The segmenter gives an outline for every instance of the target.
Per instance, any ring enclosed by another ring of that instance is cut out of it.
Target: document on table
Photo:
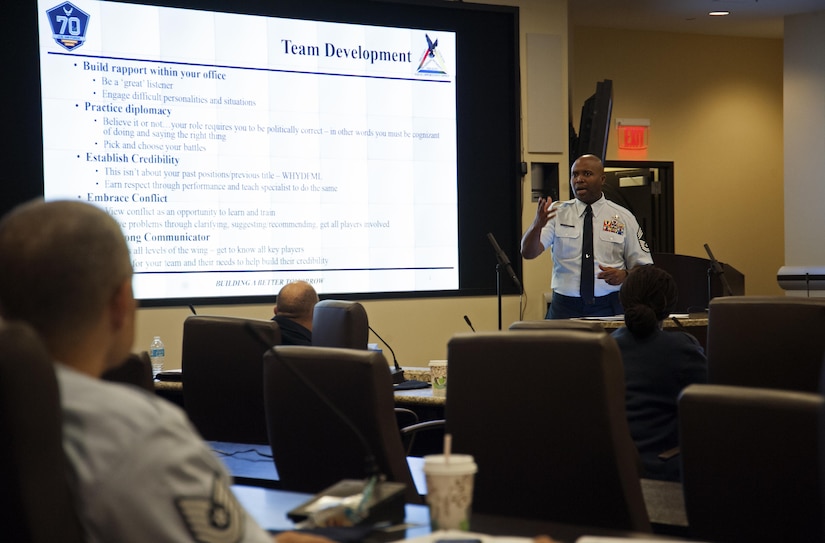
[[[533,539],[531,538],[508,536],[492,536],[479,533],[467,532],[456,530],[440,530],[424,536],[402,540],[402,543],[507,543],[532,543]]]

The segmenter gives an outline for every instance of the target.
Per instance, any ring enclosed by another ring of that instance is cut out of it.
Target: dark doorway
[[[606,197],[631,211],[639,222],[651,251],[659,253],[674,253],[673,176],[673,162],[605,161],[606,182],[603,190]]]

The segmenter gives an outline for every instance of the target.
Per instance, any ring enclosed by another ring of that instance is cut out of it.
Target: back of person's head
[[[319,300],[317,293],[312,285],[304,281],[296,281],[284,285],[279,292],[276,299],[276,309],[277,315],[293,319],[311,320],[312,318],[314,307]]]
[[[643,337],[653,333],[659,326],[661,321],[671,313],[676,304],[678,295],[677,287],[674,278],[666,271],[653,265],[637,266],[630,271],[621,288],[619,295],[624,311],[625,326],[636,336]]]
[[[0,220],[0,314],[6,318],[25,320],[40,333],[50,349],[70,344],[99,320],[117,292],[132,275],[132,266],[128,247],[119,224],[103,210],[90,204],[74,201],[47,201],[37,200],[17,206]]]

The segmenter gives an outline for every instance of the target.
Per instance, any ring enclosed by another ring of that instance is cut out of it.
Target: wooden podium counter
[[[711,260],[692,256],[667,253],[652,253],[652,257],[655,266],[663,269],[672,275],[677,285],[678,293],[677,306],[672,310],[676,313],[685,313],[702,312],[707,310],[710,299],[718,296],[737,295],[745,295],[745,276],[735,268],[725,263],[720,263],[725,277],[713,273]],[[732,292],[725,292],[725,282],[730,288]]]

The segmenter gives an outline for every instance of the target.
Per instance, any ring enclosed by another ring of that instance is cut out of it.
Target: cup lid
[[[458,472],[465,473],[474,473],[478,470],[472,455],[464,454],[451,454],[448,462],[444,454],[438,454],[436,455],[426,455],[424,458],[424,470],[432,472],[443,472],[454,473]]]

